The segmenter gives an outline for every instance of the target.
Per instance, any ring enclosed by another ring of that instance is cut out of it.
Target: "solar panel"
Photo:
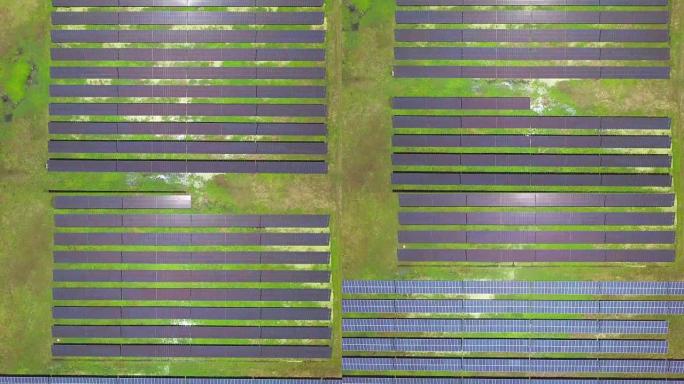
[[[398,299],[394,300],[380,299],[344,299],[343,304],[343,313],[350,313],[546,313],[569,314],[650,314],[655,315],[684,313],[684,307],[680,301],[671,301],[603,300],[599,301],[583,300],[513,300],[491,299],[486,300],[436,299]]]

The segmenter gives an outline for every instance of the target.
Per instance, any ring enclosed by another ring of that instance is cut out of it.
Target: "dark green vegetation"
[[[605,115],[665,115],[673,117],[675,189],[681,191],[682,110],[684,79],[681,68],[684,7],[679,0],[672,0],[672,81],[605,80],[601,81],[569,81],[395,80],[391,77],[395,0],[328,1],[327,9],[327,57],[329,122],[329,175],[304,176],[274,175],[171,176],[164,179],[143,175],[46,174],[46,161],[49,52],[49,1],[0,0],[0,92],[2,115],[0,126],[0,275],[0,373],[138,374],[203,375],[275,375],[318,376],[339,374],[340,345],[335,345],[333,363],[232,362],[223,360],[183,361],[55,361],[50,357],[52,212],[48,190],[191,191],[195,210],[203,212],[292,213],[331,213],[333,283],[338,294],[342,278],[523,279],[547,280],[560,279],[682,279],[682,257],[674,265],[650,266],[625,264],[604,266],[565,265],[503,266],[446,266],[401,268],[396,265],[397,199],[391,191],[391,97],[395,95],[504,96],[530,96],[550,114]],[[684,340],[670,339],[672,351],[682,351]],[[340,311],[334,317],[337,343],[340,335]],[[683,329],[684,323],[680,319],[671,323],[674,334]],[[677,228],[678,237],[684,236],[681,225]],[[678,208],[678,220],[682,220],[682,208]],[[333,297],[337,309],[340,295]]]

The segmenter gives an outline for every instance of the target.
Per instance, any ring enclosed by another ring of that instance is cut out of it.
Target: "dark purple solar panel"
[[[117,307],[53,307],[53,318],[58,319],[117,319],[121,318],[121,308]]]
[[[464,185],[531,185],[530,174],[496,173],[488,174],[480,173],[482,174],[470,173],[463,173],[461,176],[461,184]]]
[[[466,250],[450,250],[428,249],[423,250],[417,249],[398,249],[398,260],[401,262],[420,262],[441,261],[445,262],[454,261],[466,261]]]
[[[601,117],[601,129],[645,129],[666,130],[670,130],[670,118],[656,117]]]
[[[671,165],[671,157],[666,155],[635,155],[631,156],[625,155],[601,155],[601,166],[606,167],[660,167],[669,168]]]
[[[459,42],[463,41],[463,32],[460,30],[449,30],[427,29],[395,29],[395,40],[399,42],[419,42],[423,41],[444,42]]]
[[[463,23],[470,24],[516,24],[533,23],[556,24],[667,24],[669,17],[668,12],[613,12],[539,11],[466,11],[462,12],[448,11],[396,11],[396,24],[440,24],[444,23],[457,24]]]
[[[460,174],[446,173],[420,173],[398,172],[394,172],[392,175],[392,184],[419,185],[457,185],[461,183],[461,179]]]
[[[256,58],[253,60],[260,61],[325,61],[325,51],[322,49],[289,48],[288,49],[282,48],[264,48],[256,50]]]
[[[393,124],[394,128],[461,128],[461,117],[455,116],[414,116],[398,115],[393,117]]]
[[[106,282],[118,282],[122,281],[122,271],[118,270],[63,270],[55,269],[53,272],[53,281],[58,282],[64,281],[85,282],[91,282],[95,281]]]
[[[393,67],[393,76],[399,78],[453,78],[468,77],[466,76],[462,76],[462,67],[448,66],[404,66],[398,65]]]
[[[616,78],[657,79],[669,79],[669,67],[662,66],[656,67],[591,67],[587,66],[579,67],[510,67],[498,66],[494,67],[460,66],[395,66],[393,73],[396,78],[490,78],[513,79],[546,78],[577,78],[581,79]]]
[[[404,153],[398,154],[396,153],[392,155],[392,161],[393,165],[422,165],[445,166],[456,166],[461,165],[461,155],[457,154],[431,154],[409,153]]]
[[[401,207],[420,206],[466,206],[466,194],[462,193],[401,193],[399,196],[399,202]]]
[[[400,225],[462,225],[467,224],[466,219],[466,213],[456,212],[399,212],[399,221]]]
[[[586,186],[601,185],[601,175],[595,174],[532,174],[530,181],[532,185],[569,185]]]
[[[121,356],[121,345],[93,344],[52,344],[52,356],[59,356],[84,357],[88,356],[95,357],[114,357]]]
[[[324,16],[322,12],[260,12],[255,14],[255,24],[266,25],[319,25],[323,24]]]
[[[263,289],[260,298],[263,301],[326,301],[330,300],[330,291],[325,289]]]
[[[667,24],[669,21],[669,12],[665,11],[654,12],[600,12],[600,23],[603,24]]]
[[[328,245],[329,241],[329,234],[321,233],[262,233],[260,236],[260,245],[280,245],[284,246],[291,245],[308,245],[312,246],[317,245]]]
[[[601,185],[606,186],[635,186],[670,187],[672,184],[672,177],[668,175],[638,174],[633,175],[623,174],[603,174],[601,177]]]
[[[667,42],[670,40],[669,31],[665,29],[659,30],[655,29],[651,30],[638,30],[634,29],[630,30],[626,29],[618,29],[614,30],[600,30],[600,41],[605,42]]]
[[[392,138],[392,145],[400,147],[458,147],[462,146],[461,140],[461,136],[457,135],[394,135]]]
[[[658,225],[669,226],[674,225],[674,215],[671,213],[607,213],[605,220],[607,225]]]
[[[619,79],[623,78],[652,79],[669,79],[670,75],[670,71],[669,67],[663,66],[656,67],[600,67],[600,78]]]
[[[56,300],[121,300],[121,289],[115,288],[53,288],[53,299]]]
[[[466,238],[467,234],[465,231],[399,231],[398,236],[399,243],[463,243],[467,242]]]
[[[113,251],[54,251],[53,255],[55,263],[121,263],[122,261],[121,252]]]
[[[396,24],[431,24],[454,23],[463,23],[463,12],[449,11],[443,11],[439,12],[433,11],[397,11],[395,14]]]
[[[674,204],[674,195],[670,194],[635,194],[615,193],[605,194],[605,206],[610,207],[628,207],[632,206],[637,207],[672,207]]]
[[[673,244],[675,237],[674,232],[668,231],[643,231],[637,232],[634,231],[630,232],[606,232],[606,243],[623,244]]]
[[[321,67],[258,67],[256,70],[256,78],[263,79],[321,79],[325,78],[325,68]]]
[[[673,262],[675,259],[675,250],[606,250],[606,261],[615,262]]]

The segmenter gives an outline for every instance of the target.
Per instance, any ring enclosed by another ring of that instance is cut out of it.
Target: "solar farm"
[[[684,272],[682,214],[682,47],[684,2],[675,0],[7,0],[0,9],[0,263],[0,384],[684,384]]]

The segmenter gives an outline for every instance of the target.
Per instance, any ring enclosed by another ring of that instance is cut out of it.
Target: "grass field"
[[[671,1],[672,79],[668,81],[612,80],[580,81],[397,80],[392,78],[394,11],[394,0],[339,0],[326,4],[329,175],[237,175],[203,176],[109,175],[50,174],[46,173],[49,66],[49,1],[0,0],[0,95],[2,99],[0,130],[0,259],[0,373],[209,375],[270,376],[335,376],[340,374],[340,311],[334,314],[334,359],[330,362],[267,362],[211,360],[196,361],[142,360],[113,361],[51,359],[52,213],[49,191],[82,190],[117,191],[190,191],[193,196],[193,208],[205,212],[296,213],[331,213],[332,261],[335,309],[339,309],[341,279],[408,278],[434,279],[627,280],[680,280],[684,278],[682,257],[672,265],[649,266],[636,264],[590,266],[580,265],[445,265],[421,267],[398,267],[396,259],[398,201],[391,188],[391,96],[422,95],[479,96],[531,96],[546,114],[672,116],[674,188],[678,192],[682,189],[681,162],[684,75],[681,70],[684,5],[678,0]],[[684,357],[684,340],[672,339],[673,357]],[[684,322],[678,319],[671,324],[674,330],[684,330]],[[684,219],[682,207],[678,205],[677,222]],[[677,236],[684,236],[683,226],[677,226]]]

